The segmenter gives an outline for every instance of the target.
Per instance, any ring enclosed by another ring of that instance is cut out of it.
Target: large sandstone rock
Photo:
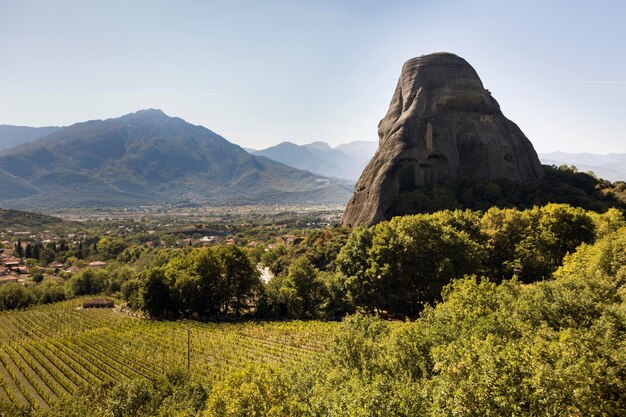
[[[451,53],[436,53],[411,59],[405,63],[388,111],[379,124],[379,148],[357,182],[354,194],[347,206],[343,222],[347,225],[371,225],[398,213],[397,205],[403,194],[415,191],[418,187],[439,182],[444,179],[466,178],[489,181],[505,178],[518,182],[536,180],[543,176],[543,170],[533,146],[516,124],[503,115],[497,102],[485,88],[475,70],[463,59]]]

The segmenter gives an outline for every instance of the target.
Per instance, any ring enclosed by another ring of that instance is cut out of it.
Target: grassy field
[[[321,352],[323,345],[338,327],[338,323],[312,322],[236,323],[158,322],[131,317],[115,309],[81,309],[82,299],[37,307],[26,311],[0,313],[0,402],[8,402],[36,408],[49,406],[63,396],[75,393],[83,386],[136,377],[154,378],[175,367],[186,367],[189,335],[189,361],[191,373],[210,380],[219,379],[251,362],[284,364],[312,360]]]

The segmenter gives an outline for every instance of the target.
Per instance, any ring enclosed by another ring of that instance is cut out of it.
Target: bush
[[[293,318],[300,319],[321,317],[322,307],[327,298],[326,288],[323,282],[319,278],[319,271],[317,271],[306,257],[299,257],[292,262],[289,267],[287,276],[283,277],[281,276],[273,278],[268,286],[268,290],[271,307],[276,314],[280,314],[284,308],[284,315]]]
[[[436,299],[442,289],[451,279],[480,270],[485,256],[483,246],[470,238],[470,234],[463,229],[468,226],[461,222],[454,222],[455,215],[449,216],[416,215],[395,218],[388,222],[383,222],[369,229],[356,229],[339,255],[337,261],[339,271],[345,278],[345,286],[351,298],[356,305],[370,311],[385,311],[395,315],[415,314],[423,308],[423,303]],[[456,218],[463,216],[458,212]]]
[[[109,273],[105,270],[96,270],[89,268],[80,271],[71,277],[66,284],[67,294],[72,297],[75,296],[97,294],[103,292],[108,286]]]
[[[5,310],[25,308],[33,304],[34,298],[31,292],[21,284],[13,283],[0,285],[0,310]]]
[[[32,278],[33,282],[37,283],[41,283],[43,281],[44,277],[43,273],[39,272],[37,272],[33,274]]]

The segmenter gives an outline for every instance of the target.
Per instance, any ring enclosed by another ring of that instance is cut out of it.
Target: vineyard
[[[37,408],[47,407],[62,397],[76,393],[81,387],[130,378],[157,378],[172,368],[189,366],[192,374],[211,380],[219,379],[251,362],[286,364],[311,360],[319,354],[323,344],[335,331],[337,324],[320,322],[294,322],[217,324],[187,321],[163,322],[133,318],[115,309],[81,309],[82,299],[37,307],[25,311],[0,313],[0,402],[9,402],[23,406]]]

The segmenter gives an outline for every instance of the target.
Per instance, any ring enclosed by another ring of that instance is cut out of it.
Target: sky
[[[0,0],[0,124],[35,126],[66,125],[81,121],[116,117],[145,108],[159,108],[168,114],[208,128],[242,146],[261,149],[286,140],[301,144],[321,140],[335,145],[356,140],[377,140],[377,125],[387,109],[403,63],[412,57],[444,50],[462,56],[473,66],[508,118],[517,123],[539,152],[557,151],[605,153],[626,151],[626,1],[369,1],[276,0],[256,1],[168,1],[150,0],[56,1]]]

